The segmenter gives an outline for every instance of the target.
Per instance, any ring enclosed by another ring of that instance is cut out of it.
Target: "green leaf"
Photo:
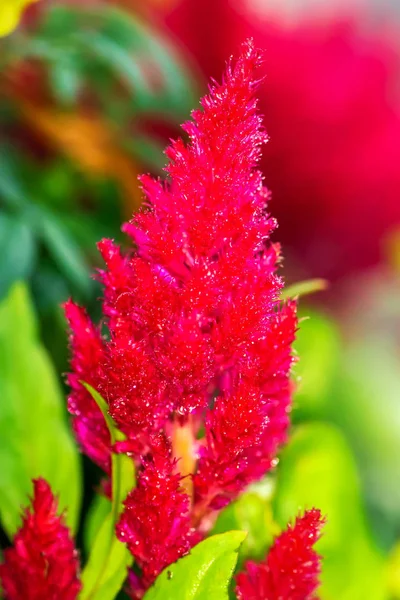
[[[88,562],[85,567],[82,576],[83,589],[80,596],[80,600],[113,600],[120,590],[127,575],[127,569],[131,564],[133,559],[125,544],[119,541],[115,534],[115,525],[112,513],[109,513],[98,532],[93,545]]]
[[[89,296],[92,287],[88,268],[85,264],[85,259],[79,247],[75,241],[64,226],[60,219],[47,210],[37,207],[31,207],[32,219],[37,230],[57,266],[64,275],[80,294],[86,298]]]
[[[18,218],[4,214],[0,214],[0,255],[6,259],[1,261],[0,272],[0,298],[7,294],[12,284],[17,281],[28,278],[32,272],[36,259],[36,249],[35,240],[31,228],[24,222]]]
[[[145,75],[133,58],[125,49],[104,34],[95,31],[89,32],[77,32],[77,37],[81,43],[97,57],[107,64],[112,70],[120,76],[122,81],[128,86],[131,92],[139,93],[140,97],[149,95],[151,90]]]
[[[375,600],[386,600],[384,561],[367,526],[357,474],[352,456],[342,436],[334,427],[322,423],[302,426],[297,429],[282,454],[279,467],[274,505],[276,519],[283,529],[301,511],[313,507],[318,507],[327,518],[322,537],[316,546],[323,558],[321,597],[325,600],[364,600],[368,598]]]
[[[163,114],[187,116],[196,101],[193,94],[193,82],[178,55],[167,38],[162,37],[159,31],[150,29],[147,24],[131,13],[129,14],[117,7],[108,5],[99,9],[96,7],[88,9],[86,14],[99,23],[95,33],[101,33],[96,39],[101,45],[93,46],[93,50],[109,65],[115,74],[129,85],[135,107],[140,110],[150,111],[157,110]],[[108,39],[107,49],[111,51],[107,54],[102,46]],[[156,77],[156,86],[150,81]]]
[[[0,145],[0,192],[1,200],[11,208],[15,210],[21,209],[26,205],[27,199],[25,191],[21,184],[16,160],[11,149],[5,145]]]
[[[162,572],[154,584],[145,595],[145,600],[195,600],[227,600],[230,581],[237,561],[239,548],[247,534],[243,531],[231,531],[226,533],[210,537],[193,548],[189,555],[182,558]]]
[[[51,38],[63,39],[65,35],[78,30],[80,26],[79,11],[71,10],[71,7],[65,4],[54,4],[45,11],[37,26],[37,29],[41,37],[46,39]]]
[[[2,524],[8,535],[12,537],[20,524],[21,508],[28,503],[28,496],[32,491],[31,479],[42,475],[50,484],[55,494],[59,496],[59,510],[66,510],[67,524],[76,531],[81,499],[81,481],[80,458],[67,424],[63,397],[51,363],[38,337],[36,321],[26,288],[21,284],[15,284],[8,295],[0,304],[0,465],[0,516]]]
[[[281,297],[282,300],[286,300],[292,298],[301,297],[307,295],[313,294],[317,292],[323,291],[327,289],[329,285],[327,280],[321,279],[316,278],[316,279],[305,280],[293,284],[282,290]]]
[[[136,110],[156,111],[182,119],[186,117],[194,102],[192,93],[193,83],[189,78],[189,72],[183,65],[168,39],[161,36],[160,31],[154,30],[131,13],[110,5],[104,4],[90,7],[54,6],[48,11],[36,34],[27,44],[35,55],[40,55],[54,65],[58,61],[65,62],[66,56],[81,67],[80,71],[94,91],[102,93],[106,111],[115,99],[115,87],[111,82],[116,80],[124,82],[129,92],[128,104]],[[54,49],[53,54],[49,53],[49,47]]]
[[[82,75],[77,68],[73,61],[63,60],[65,61],[57,61],[49,65],[49,76],[55,98],[62,106],[69,107],[73,106],[77,101],[82,82]]]
[[[124,454],[118,454],[114,452],[112,454],[112,511],[115,525],[121,512],[123,502],[128,494],[133,488],[135,484],[134,464],[132,458]],[[118,441],[125,440],[125,435],[120,432],[108,412],[108,405],[99,393],[91,386],[83,381],[83,384],[95,400],[103,415],[110,433],[110,438],[112,447]]]
[[[122,454],[112,453],[112,500],[109,513],[103,523],[95,539],[89,558],[82,575],[83,589],[79,600],[113,600],[122,586],[127,574],[127,569],[132,562],[132,557],[126,546],[117,539],[115,532],[115,526],[123,506],[123,501],[134,486],[134,464],[132,458]],[[110,432],[111,444],[124,438],[123,434],[119,432],[108,412],[107,404],[100,394],[87,383],[82,382],[94,399],[102,412]]]
[[[85,520],[84,529],[84,549],[88,554],[100,529],[105,520],[111,511],[111,501],[106,497],[102,495],[96,495],[93,500],[90,506]]]

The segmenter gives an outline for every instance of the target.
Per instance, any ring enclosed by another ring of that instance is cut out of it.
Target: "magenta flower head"
[[[72,368],[69,407],[74,417],[74,427],[83,450],[109,474],[109,439],[98,408],[80,381],[86,381],[102,395],[114,421],[125,437],[116,450],[131,453],[138,467],[138,487],[128,496],[118,529],[120,539],[127,542],[143,574],[131,578],[138,598],[162,569],[182,555],[211,528],[218,510],[234,499],[249,484],[259,479],[275,465],[277,451],[287,436],[291,398],[290,370],[292,362],[291,348],[297,326],[295,302],[281,303],[280,298],[283,282],[277,274],[281,249],[269,239],[277,224],[267,213],[268,194],[258,167],[262,146],[267,140],[254,96],[258,83],[255,72],[261,57],[250,40],[237,61],[229,63],[222,85],[213,83],[199,110],[192,112],[192,120],[183,126],[189,141],[175,140],[166,152],[169,161],[165,183],[144,175],[141,180],[146,198],[144,209],[123,227],[135,245],[126,255],[109,239],[98,244],[107,268],[99,273],[104,286],[103,324],[109,330],[104,340],[84,312],[70,301],[65,308],[71,328]]]
[[[265,561],[261,563],[247,562],[245,571],[237,576],[237,586],[236,590],[238,600],[315,600],[316,596],[314,594],[319,584],[320,564],[320,557],[312,546],[318,541],[324,520],[318,510],[312,509],[297,518],[294,526],[289,526],[274,542]]]
[[[79,579],[79,565],[78,556],[68,529],[64,523],[64,517],[57,514],[57,502],[47,482],[42,479],[38,479],[34,482],[34,492],[31,508],[26,509],[21,529],[16,534],[13,547],[5,550],[4,555],[4,563],[0,565],[0,581],[6,600],[76,600],[81,587]]]

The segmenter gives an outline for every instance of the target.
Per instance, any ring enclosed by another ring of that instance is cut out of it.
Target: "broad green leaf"
[[[294,347],[299,359],[295,366],[294,371],[297,383],[294,402],[293,419],[297,420],[321,418],[326,419],[336,399],[332,397],[332,389],[339,367],[339,362],[341,355],[341,341],[337,326],[328,317],[313,311],[304,310],[303,314],[310,315],[301,321]]]
[[[368,527],[362,502],[359,483],[352,456],[342,436],[334,427],[322,423],[300,426],[294,433],[281,458],[274,501],[275,518],[283,529],[299,512],[312,507],[318,507],[327,518],[322,537],[316,547],[323,557],[322,585],[320,593],[321,600],[366,600],[386,600],[384,561],[376,546]]]
[[[227,600],[230,581],[237,561],[239,549],[247,533],[239,531],[231,531],[226,533],[210,537],[193,548],[188,556],[182,558],[162,572],[154,584],[145,595],[145,600],[195,600]]]
[[[82,574],[83,589],[79,600],[113,600],[120,589],[127,575],[127,569],[132,562],[132,557],[126,546],[117,539],[115,532],[115,527],[122,508],[123,501],[127,495],[134,487],[134,467],[133,460],[126,455],[112,453],[112,500],[109,513],[105,519],[95,538],[90,554],[88,562]],[[84,383],[85,387],[90,392],[103,414],[109,430],[112,445],[119,440],[123,439],[123,435],[118,430],[108,412],[108,407],[101,395],[88,384]]]
[[[78,520],[81,496],[81,474],[79,454],[68,427],[63,396],[51,363],[39,340],[35,318],[28,293],[23,284],[15,284],[8,295],[0,304],[0,507],[1,522],[8,535],[12,537],[19,525],[21,508],[28,503],[28,496],[32,490],[31,479],[40,476],[48,480],[59,499],[60,510],[66,510],[67,522],[75,531]]]
[[[0,267],[0,299],[7,293],[11,285],[17,281],[29,277],[33,269],[36,258],[36,246],[34,237],[31,229],[28,224],[18,218],[6,215],[4,213],[0,215],[0,254],[3,258]]]

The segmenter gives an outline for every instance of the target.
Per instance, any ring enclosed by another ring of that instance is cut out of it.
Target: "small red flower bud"
[[[42,479],[36,479],[34,483],[34,494],[31,508],[26,509],[21,529],[16,534],[13,547],[5,550],[4,555],[4,563],[0,565],[0,579],[4,592],[6,600],[76,600],[81,587],[79,579],[79,565],[78,556],[68,529],[65,525],[63,516],[57,516],[57,503],[47,482]]]
[[[287,529],[279,536],[275,540],[264,562],[260,563],[248,562],[245,567],[245,571],[237,575],[237,585],[236,589],[238,600],[316,600],[314,593],[317,589],[319,584],[320,564],[321,558],[313,548],[320,536],[320,531],[324,521],[319,510],[313,509],[305,512],[303,516],[297,518],[293,526],[289,525]]]

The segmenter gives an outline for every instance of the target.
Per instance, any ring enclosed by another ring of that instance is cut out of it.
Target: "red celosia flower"
[[[236,592],[239,600],[311,600],[316,598],[314,594],[319,584],[320,564],[321,557],[317,554],[313,547],[319,538],[321,527],[324,521],[319,510],[312,509],[296,519],[294,526],[289,526],[274,542],[265,561],[261,563],[247,562],[246,570],[238,575]]]
[[[181,476],[175,472],[175,462],[171,458],[169,449],[161,436],[152,446],[152,455],[144,459],[143,469],[137,487],[130,493],[125,502],[125,509],[117,528],[118,537],[127,544],[138,566],[142,568],[142,577],[137,577],[132,573],[130,577],[133,598],[140,598],[142,594],[164,568],[188,552],[192,546],[200,540],[200,535],[190,526],[189,505],[189,497],[181,489]]]
[[[260,96],[261,109],[266,113],[266,125],[272,141],[265,152],[263,165],[267,184],[272,193],[271,208],[280,225],[279,236],[297,277],[325,276],[331,279],[374,264],[380,259],[384,235],[400,223],[400,204],[398,200],[400,185],[400,105],[397,85],[400,71],[400,51],[395,20],[390,27],[374,18],[373,27],[369,26],[370,12],[366,7],[354,11],[353,19],[348,19],[349,12],[337,12],[337,20],[306,11],[303,20],[289,27],[270,7],[263,11],[268,2],[245,2],[241,0],[204,0],[200,2],[180,0],[165,5],[167,26],[189,51],[200,66],[206,78],[218,76],[229,53],[233,52],[242,39],[251,36],[266,55],[263,72],[267,77]]]
[[[193,112],[193,120],[183,125],[190,142],[175,141],[167,151],[169,179],[164,184],[147,176],[141,177],[148,205],[123,228],[134,240],[137,250],[124,256],[111,240],[104,240],[98,245],[107,268],[99,274],[105,288],[103,310],[110,337],[104,342],[79,308],[72,308],[80,318],[70,319],[72,331],[73,402],[81,408],[79,416],[75,410],[76,430],[80,420],[89,424],[93,417],[92,404],[85,404],[87,396],[82,396],[79,380],[85,379],[105,397],[110,414],[127,438],[118,448],[133,453],[139,469],[138,487],[129,497],[117,532],[127,542],[142,571],[142,578],[130,577],[138,596],[167,564],[188,550],[199,537],[193,534],[192,526],[202,533],[211,527],[214,513],[272,467],[278,447],[285,441],[289,422],[291,349],[297,324],[294,303],[281,306],[279,298],[283,283],[276,273],[279,262],[279,247],[270,243],[269,236],[276,224],[266,211],[268,195],[257,167],[265,137],[254,96],[257,84],[253,74],[261,58],[249,41],[236,64],[230,63],[222,85],[213,84],[200,109]],[[84,356],[85,335],[92,350]],[[184,451],[179,441],[183,430]],[[160,455],[160,438],[165,448]],[[179,471],[187,477],[181,482]]]
[[[0,565],[0,579],[4,592],[6,600],[75,600],[81,588],[79,577],[79,563],[77,554],[68,529],[65,525],[63,516],[57,516],[57,503],[47,482],[42,479],[36,479],[34,483],[34,494],[31,508],[26,510],[21,528],[15,536],[13,547],[4,551],[4,563]]]

